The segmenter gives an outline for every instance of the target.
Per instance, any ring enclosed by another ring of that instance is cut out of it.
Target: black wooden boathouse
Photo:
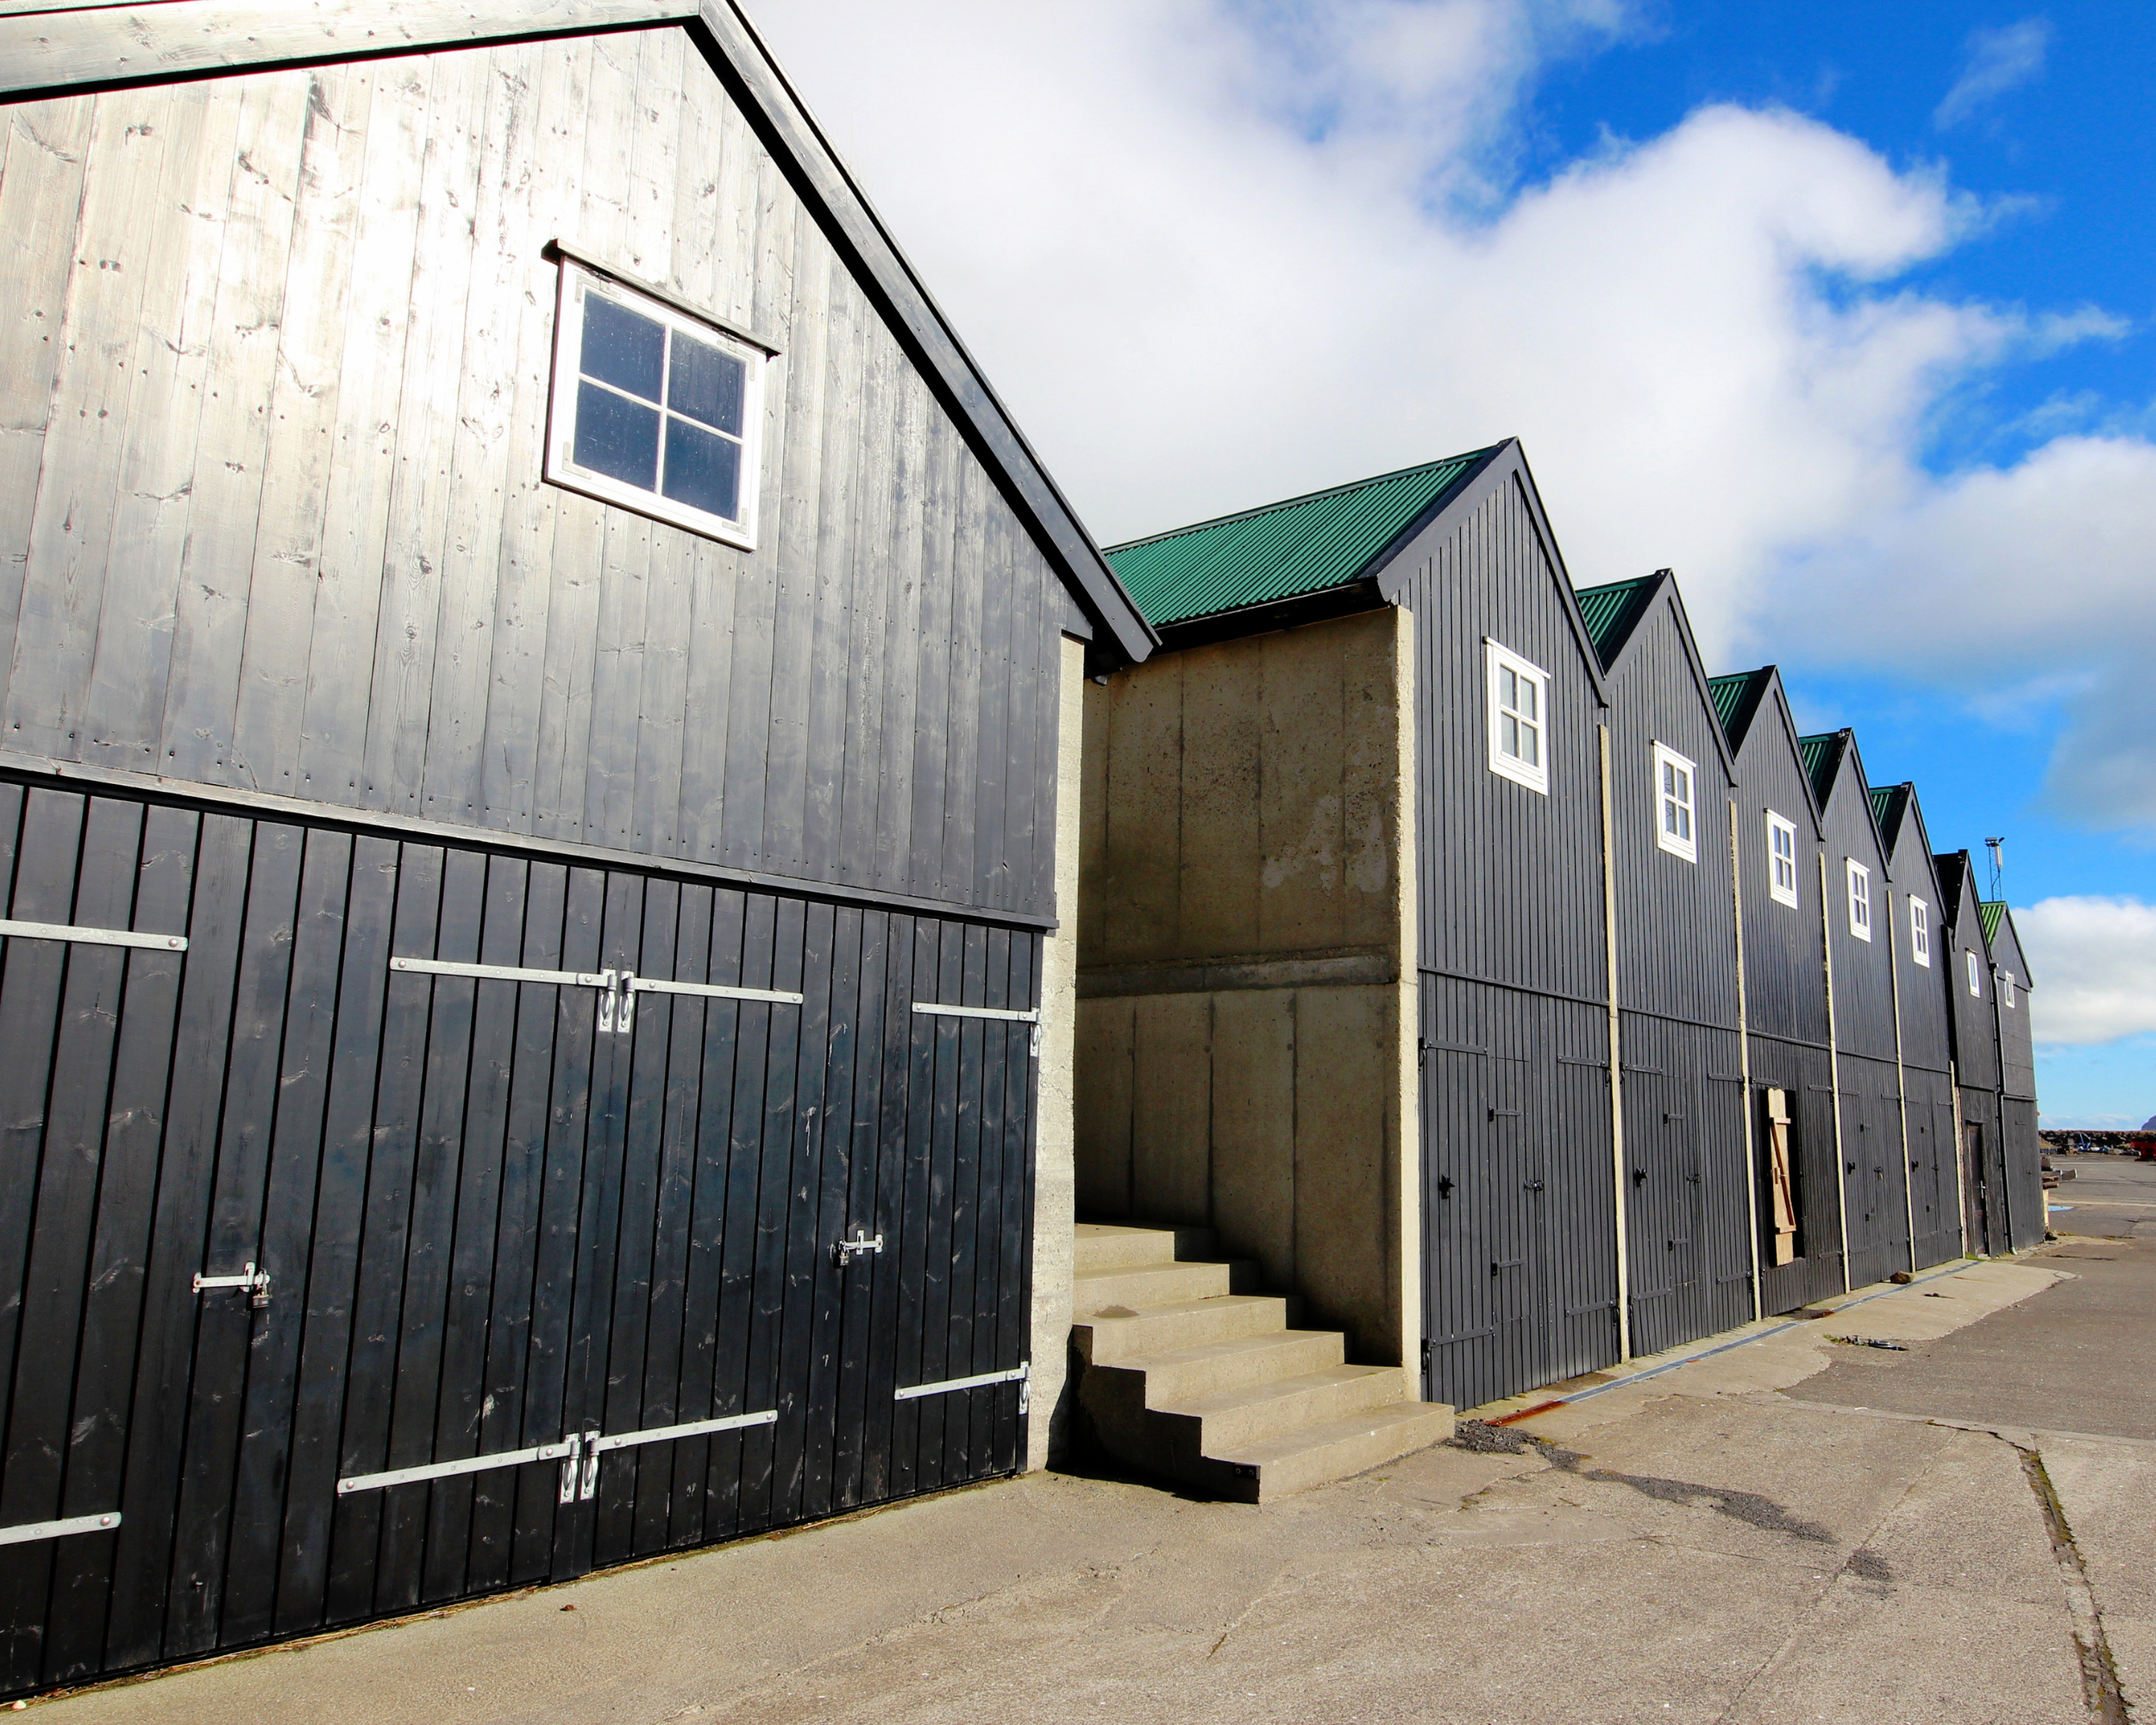
[[[775,1526],[1025,1465],[1031,1363],[1059,1378],[1069,1294],[1034,1345],[1036,1098],[1043,1064],[1067,1061],[1068,1025],[1042,1026],[1080,670],[1144,656],[1151,635],[744,22],[729,3],[219,5],[179,1],[0,20],[3,338],[0,700],[0,1694],[249,1645]]]

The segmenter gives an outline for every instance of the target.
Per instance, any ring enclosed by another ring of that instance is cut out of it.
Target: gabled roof
[[[1497,448],[1492,447],[1254,508],[1108,548],[1106,557],[1144,617],[1156,628],[1352,584],[1462,488]]]
[[[1979,900],[1977,906],[1980,921],[1987,944],[1996,941],[2000,918],[2006,906],[2003,901],[1991,901]]]
[[[137,4],[67,6],[60,0],[51,9],[28,13],[18,3],[0,16],[0,97],[13,101],[274,67],[337,63],[464,46],[592,33],[612,28],[678,24],[750,116],[755,129],[1041,548],[1097,634],[1094,649],[1116,660],[1142,661],[1159,642],[1091,538],[782,71],[734,0],[338,0],[302,6],[285,0],[140,0]]]
[[[1625,581],[1576,590],[1581,612],[1606,670],[1610,668],[1651,602],[1664,573],[1659,570],[1656,574]]]
[[[1978,901],[1979,916],[1994,963],[2012,974],[2017,985],[2026,988],[2034,986],[2028,973],[2026,951],[2021,947],[2009,903],[2003,900]]]
[[[1772,679],[1774,668],[1771,666],[1752,671],[1709,678],[1708,687],[1716,714],[1733,750],[1739,748]]]
[[[1895,846],[1911,787],[1907,784],[1898,786],[1871,788],[1870,794],[1874,818],[1890,854]]]
[[[1959,924],[1965,899],[1972,903],[1977,902],[1973,888],[1973,867],[1966,850],[1952,853],[1934,853],[1933,859],[1945,902],[1943,908],[1946,921],[1951,925]]]
[[[1800,756],[1822,810],[1827,801],[1842,751],[1840,745],[1848,733],[1845,731],[1802,737],[1797,740]]]

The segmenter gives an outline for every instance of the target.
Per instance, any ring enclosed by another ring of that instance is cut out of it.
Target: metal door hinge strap
[[[900,1402],[1012,1382],[1019,1383],[1019,1413],[1028,1412],[1030,1395],[1030,1361],[1008,1370],[899,1388],[894,1390],[894,1400]]]
[[[185,936],[149,933],[85,925],[52,924],[0,919],[0,936],[179,951],[186,951],[189,943]]]
[[[123,1517],[117,1511],[42,1522],[0,1527],[0,1546],[3,1546],[108,1530],[120,1525]]]
[[[248,1261],[241,1273],[235,1275],[208,1276],[197,1272],[192,1277],[192,1290],[197,1294],[217,1289],[241,1289],[251,1293],[253,1305],[259,1308],[267,1307],[271,1276],[266,1270],[259,1269],[253,1261]]]
[[[984,1019],[1024,1022],[1033,1026],[1029,1051],[1037,1056],[1039,1051],[1043,1014],[1038,1008],[1024,1010],[970,1007],[944,1003],[915,1002],[912,1008],[915,1013]]]
[[[446,1462],[441,1462],[340,1478],[335,1490],[340,1496],[392,1486],[557,1459],[573,1454],[577,1443],[573,1440],[505,1452],[495,1452]]]
[[[614,988],[617,974],[611,970],[589,973],[445,961],[411,957],[392,957],[390,967],[393,971],[494,980]]]
[[[682,982],[635,976],[630,979],[630,988],[636,993],[659,993],[695,997],[736,1000],[796,1005],[804,1004],[804,994],[796,991],[762,989],[730,985]]]
[[[589,1445],[595,1453],[649,1444],[675,1440],[734,1430],[775,1424],[779,1416],[776,1408],[596,1437]]]

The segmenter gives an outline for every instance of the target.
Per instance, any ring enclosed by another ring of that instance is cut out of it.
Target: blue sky
[[[1725,4],[1722,0],[757,0],[756,16],[1094,534],[1105,543],[1520,435],[1576,580],[1587,585],[1672,566],[1715,668],[1780,662],[1805,723],[1856,725],[1871,771],[1918,781],[1934,842],[1954,849],[2008,836],[2007,889],[2035,971],[2046,1116],[2092,1122],[2156,1113],[2156,160],[2145,135],[2156,7]]]

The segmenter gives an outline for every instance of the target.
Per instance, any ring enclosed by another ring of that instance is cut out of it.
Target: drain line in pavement
[[[2023,1471],[2038,1502],[2062,1578],[2090,1718],[2099,1725],[2130,1725],[2130,1718],[2098,1605],[2082,1557],[2055,1489],[2038,1449],[2012,1443],[2019,1455]]]

